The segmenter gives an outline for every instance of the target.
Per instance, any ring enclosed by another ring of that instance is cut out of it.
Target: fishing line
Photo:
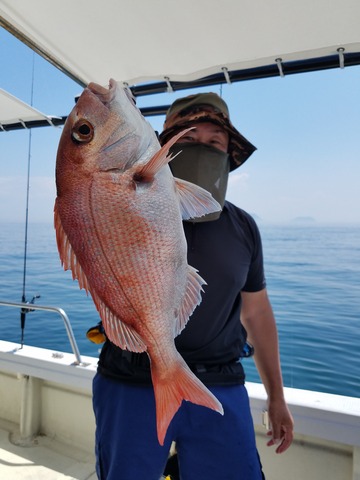
[[[29,204],[30,181],[31,159],[32,135],[32,129],[29,127],[28,153],[27,172],[26,204],[25,217],[25,227],[24,250],[23,280],[22,285],[22,297],[21,301],[26,304],[26,282],[27,260],[28,232]],[[25,321],[26,315],[30,310],[22,308],[20,313],[21,333],[21,348],[23,348],[24,338]],[[33,51],[31,91],[30,105],[33,106],[34,78],[35,62],[35,54]],[[32,304],[34,302],[35,298],[33,298],[31,302]]]

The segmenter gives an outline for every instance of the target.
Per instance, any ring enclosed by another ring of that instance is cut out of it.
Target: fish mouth
[[[119,88],[117,83],[112,77],[109,81],[109,87],[107,88],[94,82],[89,83],[88,88],[92,93],[98,97],[101,102],[105,105],[109,105],[114,99],[116,95],[117,89]],[[134,106],[136,106],[135,98],[130,89],[131,88],[123,88],[124,91],[128,100],[133,103]]]
[[[102,103],[106,105],[112,102],[116,94],[117,84],[116,80],[110,79],[109,84],[109,88],[107,88],[94,82],[89,83],[87,87],[93,94],[97,96]]]

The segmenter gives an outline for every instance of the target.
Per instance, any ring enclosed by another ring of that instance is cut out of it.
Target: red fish
[[[182,134],[177,136],[161,149],[153,130],[136,107],[128,91],[119,87],[115,81],[110,80],[109,90],[92,82],[84,91],[67,119],[59,144],[56,167],[57,198],[55,204],[55,225],[58,249],[64,269],[71,269],[73,277],[91,295],[102,320],[108,339],[117,346],[135,352],[147,352],[151,362],[151,375],[155,393],[158,442],[163,445],[168,426],[184,399],[223,413],[221,404],[191,371],[175,348],[174,339],[182,330],[201,299],[203,280],[194,268],[187,264],[187,247],[181,220],[220,210],[219,206],[209,193],[197,186],[173,177],[169,168],[168,150]]]

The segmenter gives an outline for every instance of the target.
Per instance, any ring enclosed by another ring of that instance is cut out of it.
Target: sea
[[[262,235],[268,291],[277,322],[278,327],[283,378],[285,386],[355,397],[360,397],[360,225],[290,224],[258,224]],[[71,273],[62,269],[57,251],[53,225],[29,223],[25,249],[25,228],[23,224],[9,223],[0,225],[0,300],[20,302],[24,291],[27,302],[37,296],[35,304],[63,308],[69,317],[81,355],[98,357],[99,347],[86,339],[86,331],[98,323],[99,318],[91,298],[72,280]],[[39,311],[27,313],[24,334],[24,343],[53,350],[71,352],[71,348],[62,319],[58,314]],[[20,313],[18,309],[0,306],[0,339],[19,343],[21,338]],[[243,359],[248,381],[260,382],[253,359]]]

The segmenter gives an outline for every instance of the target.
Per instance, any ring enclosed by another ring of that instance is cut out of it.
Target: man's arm
[[[264,289],[258,292],[242,292],[241,321],[247,331],[249,342],[253,345],[255,350],[254,359],[261,378],[266,390],[268,397],[268,411],[271,424],[271,430],[269,433],[273,438],[268,442],[268,446],[279,444],[275,453],[282,453],[289,447],[293,439],[293,420],[284,398],[283,385],[280,361],[277,329],[275,320],[271,305],[267,294],[267,290]]]

